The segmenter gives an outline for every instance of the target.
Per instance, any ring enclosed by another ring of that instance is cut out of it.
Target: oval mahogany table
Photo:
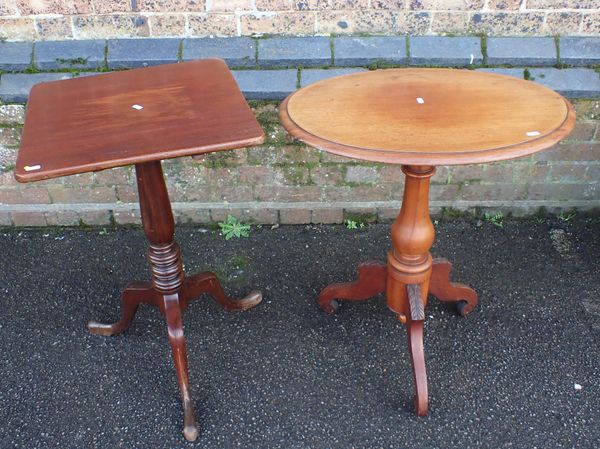
[[[472,164],[512,159],[546,149],[565,137],[574,128],[575,114],[569,102],[556,92],[532,82],[502,75],[455,69],[391,69],[352,74],[320,81],[297,91],[284,100],[280,108],[280,117],[284,126],[291,135],[318,149],[356,159],[401,165],[406,178],[401,209],[391,228],[392,250],[388,252],[387,263],[372,261],[359,265],[357,282],[330,285],[321,292],[318,301],[323,310],[331,314],[337,312],[338,300],[360,301],[385,291],[388,306],[406,326],[416,394],[414,402],[419,417],[428,414],[428,394],[423,342],[424,311],[428,293],[443,301],[455,302],[462,316],[471,312],[477,304],[477,293],[468,286],[450,282],[451,263],[444,259],[433,259],[429,251],[434,241],[434,228],[429,215],[428,196],[430,179],[437,165]]]
[[[246,310],[262,302],[261,292],[254,291],[242,299],[232,299],[225,294],[216,275],[209,271],[186,276],[179,246],[174,240],[174,220],[160,160],[261,144],[264,139],[264,134],[224,61],[215,58],[38,84],[30,92],[22,141],[16,164],[15,177],[19,182],[28,182],[134,164],[137,181],[142,225],[149,244],[147,255],[151,277],[149,282],[130,282],[122,293],[122,318],[114,324],[89,323],[88,328],[91,333],[107,336],[121,333],[129,327],[140,303],[156,306],[165,317],[183,406],[185,439],[192,441],[197,438],[198,432],[190,393],[187,356],[181,314],[191,300],[208,292],[225,310]]]

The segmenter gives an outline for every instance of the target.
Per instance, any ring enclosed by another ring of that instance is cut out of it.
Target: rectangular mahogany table
[[[199,297],[203,293],[210,293],[226,310],[245,310],[259,304],[262,298],[260,292],[254,291],[239,301],[225,295],[215,274],[207,272],[185,277],[179,246],[174,241],[174,220],[160,162],[164,159],[230,149],[260,144],[264,139],[263,132],[224,62],[216,59],[168,65],[39,84],[32,89],[29,99],[24,130],[15,170],[16,179],[22,183],[135,164],[142,222],[149,245],[147,256],[151,273],[151,282],[131,282],[122,294],[122,319],[111,325],[89,322],[89,331],[101,335],[114,335],[128,329],[140,302],[154,305],[165,315],[184,411],[184,437],[190,441],[196,440],[198,432],[189,390],[187,359],[181,315],[189,300]]]

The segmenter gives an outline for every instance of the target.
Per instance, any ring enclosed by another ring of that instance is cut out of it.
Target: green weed
[[[221,229],[221,234],[225,237],[226,241],[232,238],[248,237],[250,232],[251,226],[242,222],[238,221],[238,219],[229,214],[225,222],[219,222],[218,224]]]

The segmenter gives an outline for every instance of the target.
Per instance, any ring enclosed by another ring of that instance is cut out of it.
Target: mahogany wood
[[[264,140],[264,134],[225,63],[217,58],[117,72],[38,84],[31,89],[21,144],[16,164],[15,175],[19,182],[32,181],[161,159],[192,155],[259,144]]]
[[[431,278],[429,285],[429,293],[442,301],[449,302],[464,302],[464,304],[460,305],[458,310],[461,315],[464,316],[471,312],[476,307],[478,300],[478,296],[475,290],[464,284],[450,282],[450,276],[452,265],[447,259],[441,258],[435,258],[433,261]]]
[[[107,336],[124,332],[130,325],[141,302],[156,306],[165,317],[183,406],[185,438],[192,442],[197,438],[198,432],[190,393],[188,367],[181,313],[191,300],[207,293],[214,297],[221,306],[228,310],[245,310],[259,304],[263,296],[255,290],[240,301],[226,296],[214,273],[206,272],[186,277],[179,247],[174,240],[174,220],[160,162],[163,159],[259,144],[264,141],[264,135],[223,60],[213,59],[127,71],[35,85],[30,94],[22,142],[14,175],[22,183],[135,163],[143,228],[149,243],[147,257],[151,274],[150,282],[131,282],[122,293],[122,318],[111,325],[92,321],[88,325],[89,332]]]
[[[204,293],[210,293],[226,310],[245,310],[259,304],[262,299],[260,292],[254,291],[243,300],[235,300],[226,296],[216,276],[209,272],[200,273],[187,278],[184,271],[179,246],[174,241],[174,220],[160,161],[153,161],[136,164],[136,171],[141,214],[144,231],[149,242],[148,259],[151,275],[151,282],[136,282],[128,285],[122,295],[122,318],[114,324],[88,323],[89,332],[102,335],[114,335],[127,329],[131,323],[139,304],[143,302],[158,307],[165,317],[183,406],[184,422],[183,435],[189,441],[193,441],[199,436],[190,392],[188,366],[181,314],[182,309],[187,308],[188,302]]]
[[[526,155],[548,148],[569,134],[575,123],[575,113],[570,103],[557,93],[536,83],[508,76],[468,70],[422,69],[393,69],[364,72],[327,79],[308,86],[289,96],[280,106],[280,118],[285,128],[295,137],[310,145],[342,156],[379,162],[413,165],[448,165],[498,161]]]
[[[320,307],[326,312],[330,314],[336,313],[338,308],[338,302],[334,299],[342,299],[348,301],[358,301],[367,299],[379,293],[385,293],[387,273],[387,267],[385,263],[378,261],[369,261],[358,266],[358,280],[354,282],[333,284],[327,287],[321,291],[318,300]]]

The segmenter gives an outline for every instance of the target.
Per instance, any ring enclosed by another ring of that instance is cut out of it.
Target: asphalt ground
[[[193,396],[201,431],[196,443],[185,443],[181,434],[182,410],[163,319],[157,310],[142,304],[132,328],[118,337],[101,337],[85,332],[88,319],[112,321],[119,317],[120,291],[129,280],[147,278],[144,235],[140,229],[81,230],[77,229],[0,230],[0,449],[9,448],[489,448],[600,448],[600,219],[564,219],[505,221],[502,227],[466,219],[439,222],[433,252],[455,262],[453,280],[470,284],[480,293],[480,305],[467,318],[458,317],[452,306],[429,298],[425,340],[431,413],[425,418],[416,418],[412,406],[413,387],[404,328],[386,307],[382,295],[363,303],[343,304],[334,318],[320,311],[315,302],[319,290],[331,282],[355,279],[355,267],[360,261],[384,257],[389,245],[389,225],[370,225],[357,231],[338,226],[254,227],[249,238],[226,241],[217,231],[193,227],[179,227],[177,234],[189,273],[213,267],[229,293],[239,295],[259,287],[265,294],[262,305],[243,313],[226,313],[207,297],[192,302],[184,317]]]

